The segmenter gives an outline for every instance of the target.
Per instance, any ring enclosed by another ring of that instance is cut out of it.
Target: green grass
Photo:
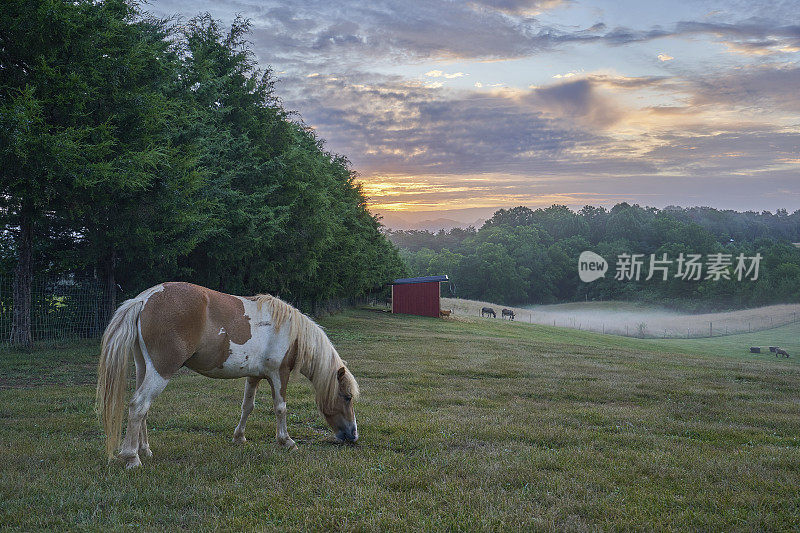
[[[762,360],[775,358],[775,354],[768,352],[768,346],[780,346],[790,354],[790,361],[797,362],[800,358],[800,323],[794,323],[771,329],[767,329],[751,333],[722,336],[711,338],[689,339],[654,340],[652,344],[661,348],[696,353],[745,358],[749,360]],[[750,346],[760,346],[765,353],[758,355],[749,353]]]
[[[239,412],[243,382],[214,380],[187,373],[175,378],[149,412],[153,456],[137,471],[125,472],[118,463],[105,464],[101,433],[93,411],[93,384],[97,344],[78,344],[62,349],[0,353],[0,529],[292,530],[523,529],[560,530],[617,529],[792,529],[800,522],[800,369],[795,360],[745,354],[748,347],[785,334],[784,343],[797,339],[797,329],[721,338],[689,340],[639,340],[558,328],[476,319],[440,320],[351,310],[321,321],[359,380],[363,398],[357,406],[360,440],[355,448],[331,445],[306,381],[299,376],[289,388],[289,430],[300,449],[284,453],[274,444],[274,418],[267,388],[261,390],[247,429],[249,443],[239,448],[229,443]]]

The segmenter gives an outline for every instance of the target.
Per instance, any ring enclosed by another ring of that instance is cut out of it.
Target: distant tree
[[[688,309],[729,308],[798,300],[800,250],[785,240],[795,238],[793,226],[797,213],[742,213],[717,211],[710,208],[688,208],[671,207],[661,210],[622,203],[609,210],[585,205],[578,213],[558,204],[545,209],[518,208],[498,211],[480,230],[451,246],[452,237],[448,232],[393,235],[399,245],[419,246],[423,242],[430,247],[413,252],[401,248],[401,253],[412,275],[434,273],[429,266],[450,249],[460,257],[453,279],[460,297],[498,301],[511,304],[525,292],[527,303],[544,303],[590,299],[640,300]],[[675,262],[680,255],[699,254],[703,263],[709,253],[729,254],[733,261],[740,253],[752,258],[758,252],[763,258],[759,280],[693,280],[676,277],[677,269]],[[577,258],[583,250],[592,250],[609,261],[609,270],[604,277],[590,283],[580,283],[577,274]],[[617,257],[622,253],[641,254],[642,268],[639,280],[615,280]],[[672,270],[665,281],[657,270],[652,280],[646,280],[651,253],[659,260],[664,254],[673,261]],[[760,235],[766,231],[769,237],[737,240],[729,235]]]
[[[476,299],[489,300],[513,304],[527,301],[527,279],[529,272],[528,267],[518,267],[503,246],[495,243],[486,242],[477,245],[473,253],[464,257],[461,262],[457,277],[460,291]]]
[[[586,205],[578,213],[583,219],[587,228],[587,236],[592,244],[597,244],[604,238],[606,231],[606,226],[608,222],[608,212],[603,208]]]
[[[501,225],[512,226],[522,226],[534,223],[534,213],[529,207],[519,206],[507,210],[501,209],[495,212],[491,218],[485,222],[484,227],[489,227]]]
[[[558,240],[578,236],[589,237],[589,225],[587,221],[578,214],[570,210],[567,206],[561,205],[553,205],[545,209],[537,209],[533,214],[534,223],[543,228],[553,239]]]

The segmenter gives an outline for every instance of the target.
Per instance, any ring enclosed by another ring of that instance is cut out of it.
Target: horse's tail
[[[96,394],[96,405],[106,436],[105,448],[110,459],[120,444],[125,405],[124,401],[130,357],[134,351],[140,351],[138,339],[138,319],[146,300],[135,298],[126,301],[117,309],[103,335],[101,351],[98,368],[98,378]]]

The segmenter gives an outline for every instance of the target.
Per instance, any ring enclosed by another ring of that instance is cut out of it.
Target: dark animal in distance
[[[785,350],[776,347],[775,354],[776,352],[776,357],[783,355],[784,356],[787,358],[789,358],[789,354]]]
[[[513,310],[504,308],[503,310],[502,308],[502,318],[504,318],[508,315],[510,321],[515,319],[515,313]]]
[[[496,318],[496,314],[493,308],[487,307],[483,307],[481,310],[481,316],[491,316],[492,318]]]

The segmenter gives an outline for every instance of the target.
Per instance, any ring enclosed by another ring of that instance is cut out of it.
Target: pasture
[[[363,397],[356,407],[361,437],[356,447],[331,444],[330,431],[315,408],[310,385],[301,375],[293,378],[288,391],[289,431],[300,449],[286,453],[274,443],[275,420],[266,386],[259,391],[244,447],[230,444],[239,413],[244,381],[213,380],[185,372],[176,377],[154,404],[148,417],[153,457],[136,471],[125,471],[119,463],[106,464],[102,436],[93,408],[98,342],[89,342],[28,352],[5,350],[0,361],[0,528],[15,530],[59,529],[312,530],[503,529],[579,530],[602,529],[790,529],[800,523],[800,368],[795,351],[789,360],[741,354],[737,348],[762,341],[755,334],[685,341],[634,339],[546,326],[461,317],[444,320],[353,310],[320,321],[360,382]],[[800,338],[800,327],[794,324],[774,331],[787,340]]]
[[[755,308],[709,313],[683,313],[663,307],[637,302],[613,301],[591,301],[546,305],[533,305],[514,309],[518,321],[644,338],[695,338],[754,332],[800,322],[800,304],[779,304]],[[487,306],[499,310],[507,306],[479,301],[451,298],[441,298],[442,307],[467,316],[479,316],[481,307]]]

